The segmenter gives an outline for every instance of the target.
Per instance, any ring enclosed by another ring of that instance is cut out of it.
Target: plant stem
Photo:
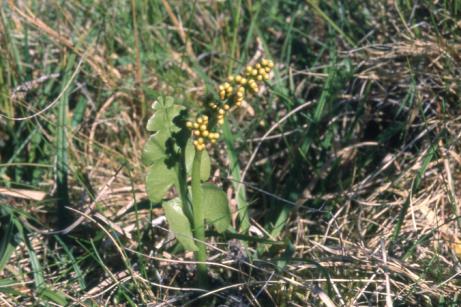
[[[194,235],[196,240],[197,238],[196,244],[199,250],[195,253],[197,261],[201,262],[205,262],[207,260],[206,247],[204,243],[205,241],[205,237],[204,218],[203,211],[201,208],[201,187],[200,176],[201,160],[202,152],[197,150],[194,157],[192,169],[192,199],[193,215]],[[205,263],[199,263],[197,267],[198,269],[198,279],[200,287],[207,288],[208,281],[207,266]]]
[[[248,209],[249,205],[246,199],[245,185],[241,185],[241,178],[240,173],[241,171],[239,166],[238,155],[235,149],[234,144],[234,138],[231,131],[227,120],[226,120],[223,127],[224,139],[226,143],[227,147],[227,151],[230,162],[230,168],[232,176],[235,179],[232,183],[234,187],[237,192],[236,199],[237,197],[238,214],[240,223],[240,233],[247,234],[249,229],[251,225],[248,213]]]

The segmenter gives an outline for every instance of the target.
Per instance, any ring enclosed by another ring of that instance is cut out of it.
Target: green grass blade
[[[223,129],[224,139],[226,144],[228,156],[230,161],[230,168],[231,174],[233,178],[232,183],[235,190],[237,194],[236,197],[238,209],[238,213],[240,224],[240,232],[246,234],[251,226],[248,211],[249,205],[246,198],[246,190],[244,185],[240,184],[241,174],[240,176],[241,171],[239,165],[238,154],[234,146],[234,139],[227,121],[226,120]]]
[[[64,207],[69,205],[68,178],[68,173],[67,130],[67,118],[70,88],[65,88],[70,79],[73,72],[72,69],[75,63],[75,53],[69,56],[64,75],[62,86],[63,84],[62,90],[66,90],[59,103],[58,113],[57,115],[58,121],[56,129],[57,138],[56,139],[56,146],[57,150],[56,155],[56,164],[57,196],[57,210],[61,227],[65,227],[68,225],[70,218]]]

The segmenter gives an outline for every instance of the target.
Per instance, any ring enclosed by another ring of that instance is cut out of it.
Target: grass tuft
[[[246,1],[68,1],[3,1],[0,8],[0,305],[185,305],[190,304],[270,306],[369,305],[459,305],[461,253],[459,187],[461,158],[459,138],[461,54],[460,1],[308,1],[282,0]],[[161,205],[147,201],[141,155],[146,138],[145,122],[152,112],[148,106],[160,95],[169,95],[192,110],[199,109],[203,97],[215,98],[216,82],[264,56],[276,62],[272,81],[260,89],[266,93],[230,116],[224,132],[225,141],[210,152],[213,162],[213,181],[226,190],[236,224],[241,214],[244,232],[220,234],[206,230],[210,291],[200,290],[194,283],[197,267],[192,254],[185,252],[168,230]],[[49,233],[78,221],[65,235]]]

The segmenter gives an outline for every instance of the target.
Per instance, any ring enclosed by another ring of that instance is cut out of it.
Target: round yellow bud
[[[200,117],[199,118],[198,117],[196,121],[198,124],[202,124],[203,123],[203,119]]]
[[[225,113],[226,112],[222,109],[219,109],[218,112],[220,115],[224,115]]]
[[[227,80],[230,82],[234,81],[234,76],[230,75],[231,76],[228,76]]]
[[[198,130],[194,130],[193,133],[195,136],[200,136],[200,131]]]
[[[224,104],[223,107],[225,111],[226,109],[226,111],[230,109],[230,106],[228,104]]]
[[[208,137],[209,135],[209,131],[207,130],[203,131],[201,132],[203,133],[201,133],[203,137]]]
[[[247,84],[248,80],[246,78],[242,78],[241,82],[239,82],[243,85]]]
[[[258,74],[258,70],[257,69],[253,69],[251,73],[251,75],[256,76]]]
[[[224,119],[222,118],[218,120],[218,124],[221,125],[225,124],[224,123]]]
[[[200,126],[200,130],[203,131],[205,131],[207,128],[208,127],[204,124]]]
[[[235,81],[238,83],[240,83],[242,79],[243,78],[239,75],[238,74],[235,78]]]
[[[192,128],[193,127],[193,123],[190,121],[189,120],[186,124],[187,129],[188,128]]]
[[[198,129],[199,128],[199,124],[197,123],[193,123],[193,127],[194,129]]]

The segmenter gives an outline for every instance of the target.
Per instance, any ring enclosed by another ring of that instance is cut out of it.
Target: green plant
[[[156,203],[161,202],[171,230],[185,249],[194,251],[198,263],[198,278],[201,286],[206,287],[207,277],[205,234],[205,221],[212,225],[220,234],[231,229],[231,216],[226,194],[218,186],[206,182],[210,175],[210,157],[205,149],[216,143],[220,136],[220,131],[227,113],[240,106],[244,100],[247,93],[256,93],[260,90],[257,81],[269,80],[269,74],[273,66],[272,61],[264,59],[253,66],[247,66],[243,75],[229,76],[226,81],[218,87],[219,100],[215,102],[209,102],[204,109],[196,113],[194,122],[186,119],[191,116],[184,107],[175,103],[172,97],[159,98],[153,105],[154,114],[148,121],[147,130],[153,132],[145,146],[143,154],[143,162],[149,167],[146,182],[146,187],[150,200]],[[166,201],[162,201],[165,195],[173,185],[180,196]],[[189,187],[188,180],[189,175],[191,178]]]

